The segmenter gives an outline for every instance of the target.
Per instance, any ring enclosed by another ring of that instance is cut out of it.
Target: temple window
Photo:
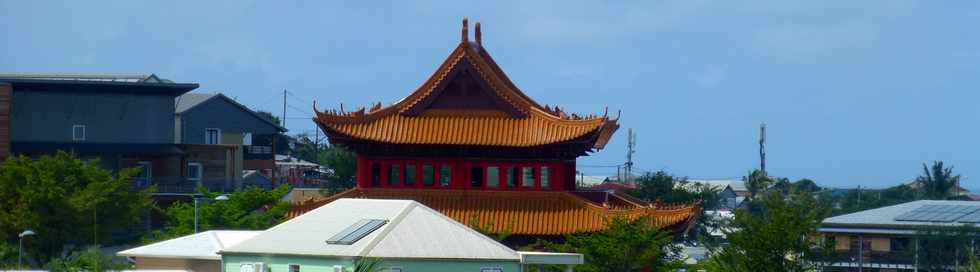
[[[451,170],[450,166],[446,165],[444,165],[440,167],[439,179],[440,179],[440,185],[444,187],[448,187],[450,185],[451,179]]]
[[[522,182],[522,186],[527,188],[534,187],[534,182],[535,184],[534,178],[533,167],[526,166],[522,168],[523,175]]]
[[[422,166],[423,177],[422,179],[424,187],[425,186],[432,186],[434,183],[434,170],[433,166],[426,164]]]
[[[487,167],[487,186],[491,188],[495,188],[499,187],[499,168],[495,166],[489,166],[491,167]]]
[[[401,168],[399,164],[390,164],[389,167],[388,185],[394,186],[397,185],[401,184],[402,180],[401,179]]]
[[[371,166],[371,182],[372,186],[380,186],[381,174],[381,165],[377,163],[372,163]]]
[[[540,173],[541,187],[544,188],[548,188],[550,185],[549,169],[547,166],[543,166],[541,167],[540,168]]]
[[[483,185],[484,173],[483,169],[484,170],[482,166],[475,166],[471,167],[471,186],[474,187],[482,187]]]
[[[414,185],[416,177],[416,166],[412,164],[407,164],[406,167],[405,180],[404,184],[407,186],[411,186]]]
[[[515,167],[507,167],[506,179],[507,183],[507,187],[511,188],[516,187],[517,172]]]

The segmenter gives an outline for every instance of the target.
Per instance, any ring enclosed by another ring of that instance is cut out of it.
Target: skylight
[[[924,205],[920,207],[896,217],[895,221],[933,222],[956,222],[975,223],[980,221],[980,206],[966,205]]]
[[[375,219],[362,219],[325,241],[327,244],[350,245],[356,242],[379,228],[388,222],[387,220]]]

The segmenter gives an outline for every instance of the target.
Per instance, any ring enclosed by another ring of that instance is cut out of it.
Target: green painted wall
[[[352,270],[352,261],[348,259],[320,257],[276,256],[223,255],[225,272],[239,272],[241,263],[249,263],[262,262],[271,268],[270,272],[288,272],[288,264],[301,264],[301,272],[333,272],[333,265],[342,265],[347,271]],[[464,272],[468,271],[479,272],[482,267],[501,267],[506,272],[521,272],[519,261],[468,261],[458,260],[450,261],[428,260],[398,259],[382,261],[380,268],[396,267],[401,268],[403,272]]]
[[[352,261],[338,258],[312,257],[288,256],[264,256],[242,255],[223,255],[224,272],[240,272],[240,265],[243,263],[253,263],[260,262],[265,264],[270,268],[269,272],[288,272],[288,264],[297,264],[301,265],[301,272],[334,272],[333,266],[337,265],[341,265],[346,269],[352,269]]]
[[[384,260],[381,265],[382,268],[393,267],[399,267],[404,272],[438,271],[451,272],[480,272],[480,269],[486,267],[501,267],[506,272],[521,272],[521,266],[517,260],[511,261],[464,261],[458,260],[448,261],[426,260],[397,259],[399,260]]]

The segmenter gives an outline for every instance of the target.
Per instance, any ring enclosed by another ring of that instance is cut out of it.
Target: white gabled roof
[[[240,231],[220,230],[218,231],[207,231],[155,243],[119,252],[118,256],[135,257],[176,258],[217,260],[221,259],[217,252],[227,247],[235,245],[262,232],[260,231]]]
[[[484,259],[507,260],[519,259],[517,252],[478,232],[422,204],[412,201],[413,205],[401,221],[394,224],[386,236],[381,239],[368,253],[369,257],[390,258],[466,259]]]
[[[349,257],[420,258],[431,259],[475,259],[520,260],[517,252],[417,202],[408,200],[346,199],[339,199],[272,228],[235,246],[227,248],[221,253],[271,254]],[[328,244],[327,240],[362,219],[374,219],[389,220],[385,225],[350,245]]]

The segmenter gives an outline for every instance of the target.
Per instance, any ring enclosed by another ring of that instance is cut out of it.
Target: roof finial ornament
[[[462,37],[461,41],[465,43],[466,42],[468,42],[468,18],[466,17],[464,17],[462,23]]]
[[[479,45],[482,49],[482,40],[481,25],[479,21],[478,20],[475,24],[475,40],[478,46]]]

